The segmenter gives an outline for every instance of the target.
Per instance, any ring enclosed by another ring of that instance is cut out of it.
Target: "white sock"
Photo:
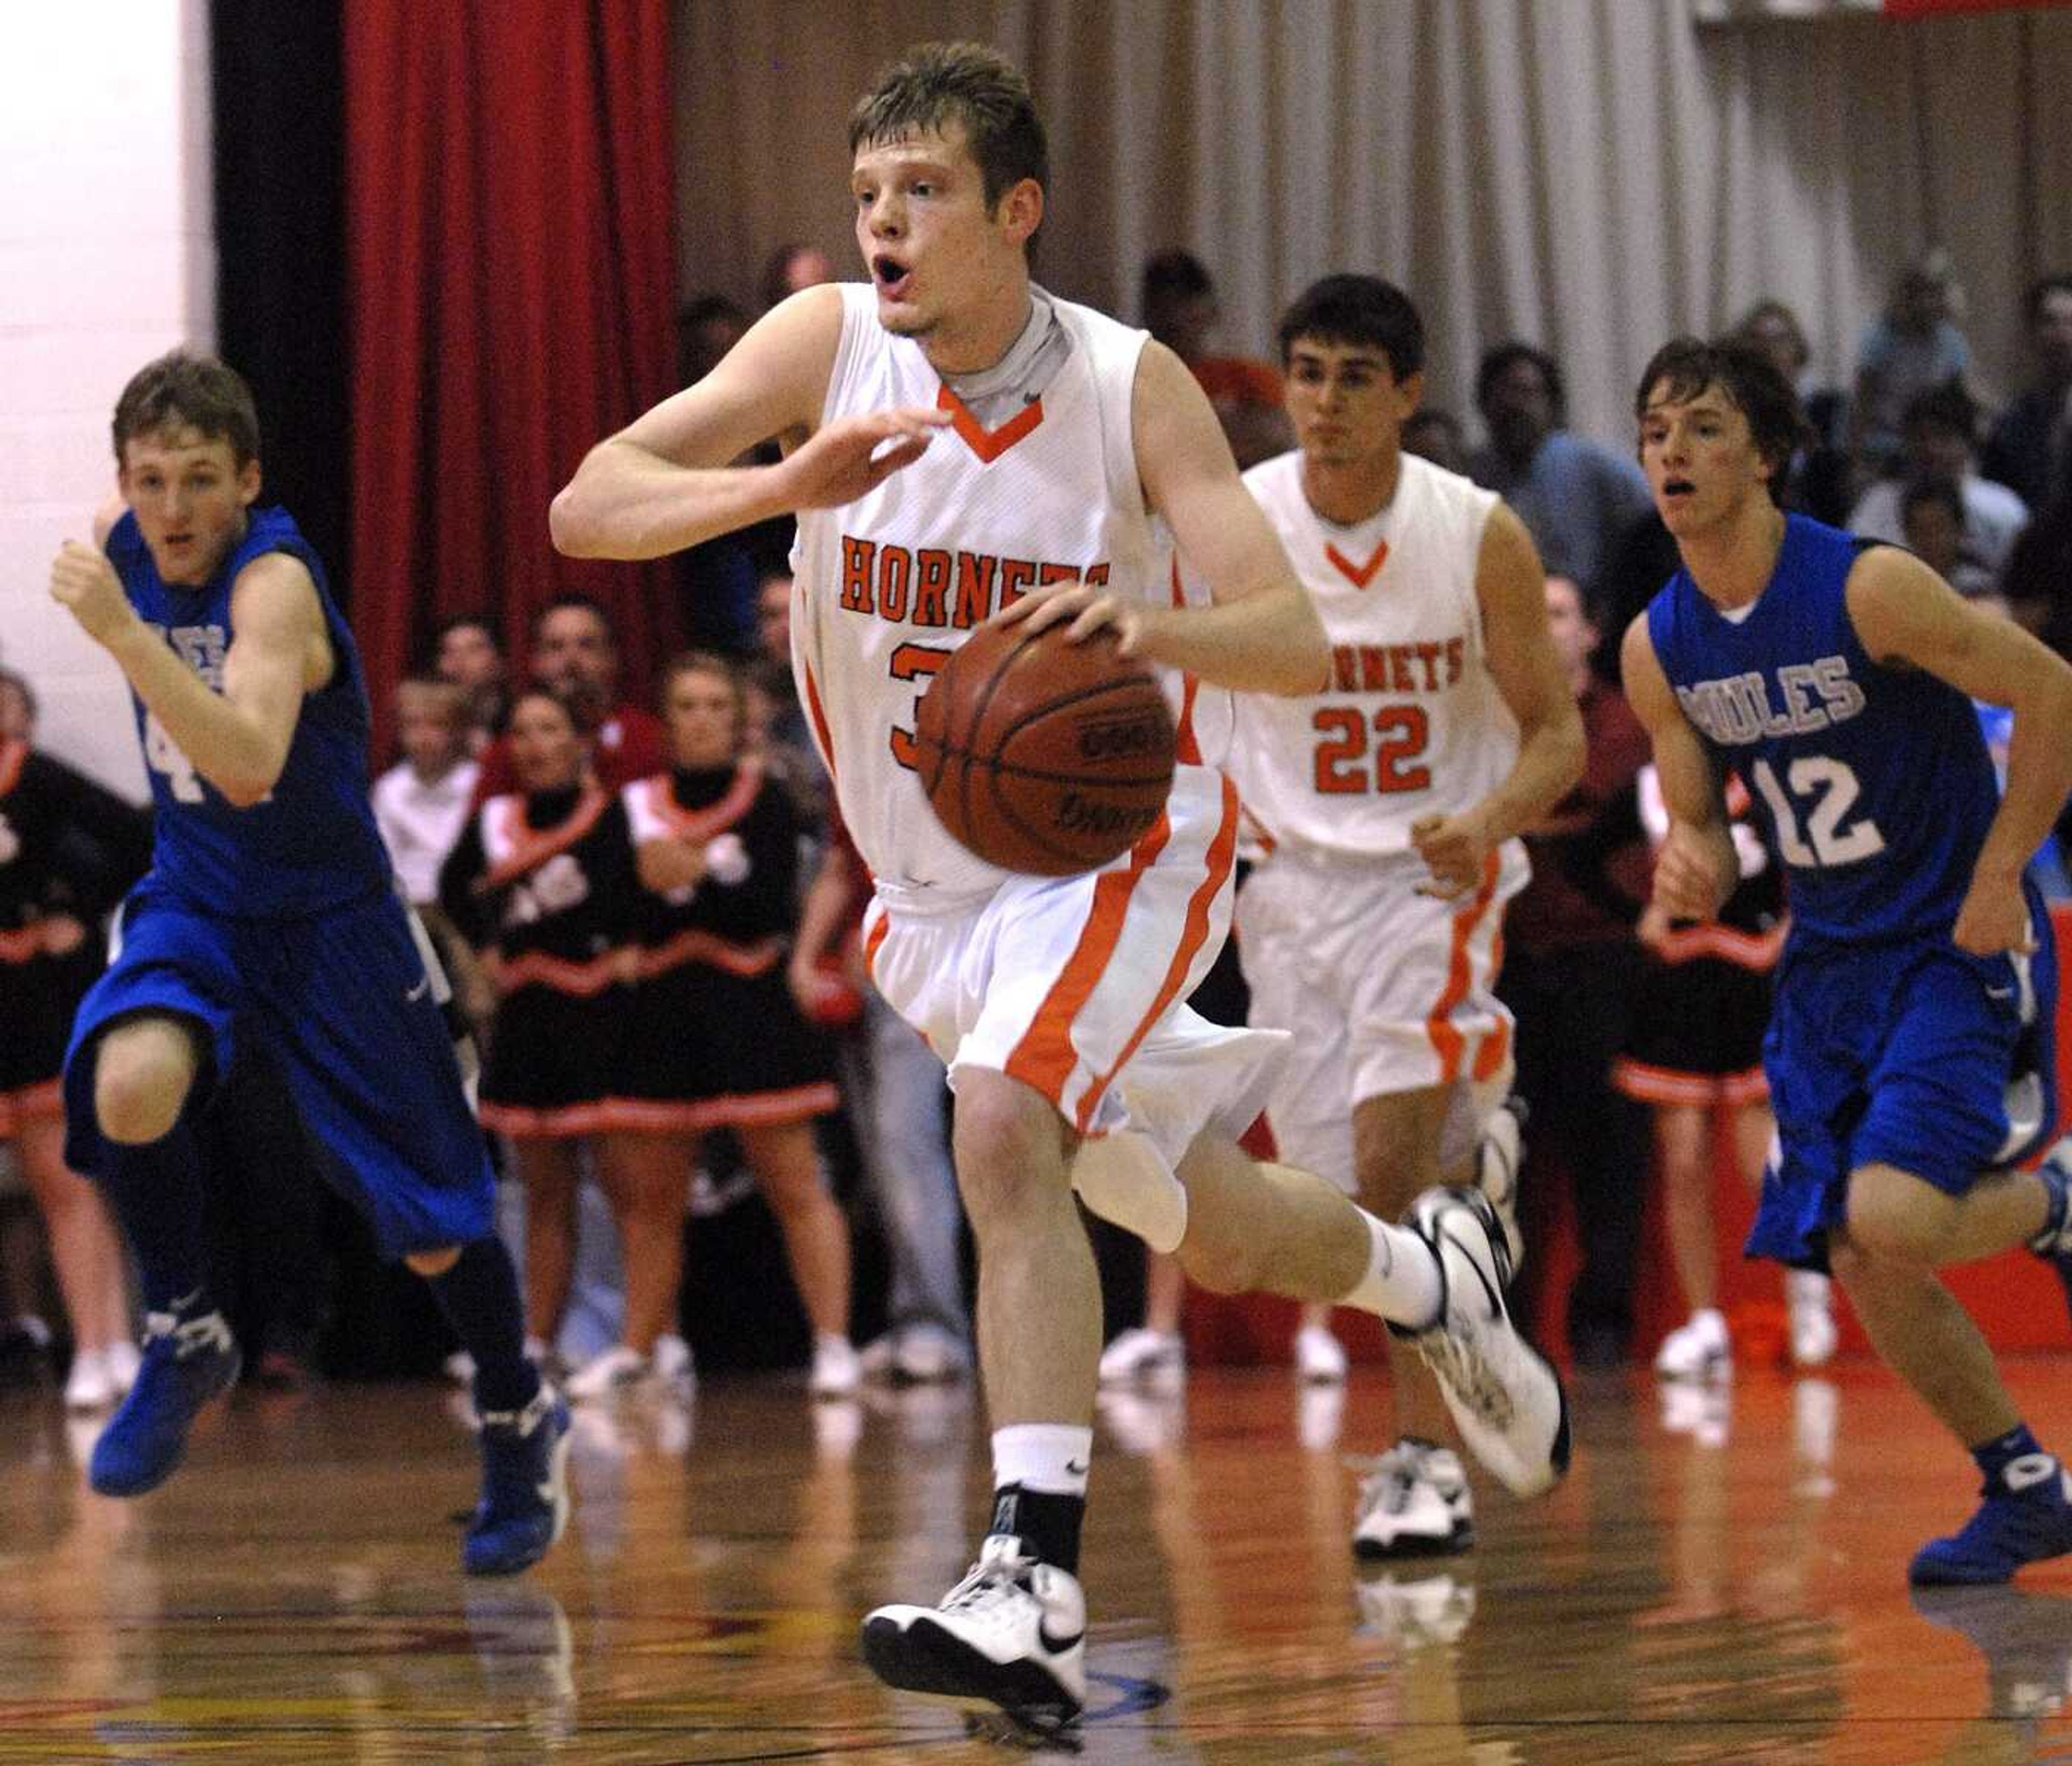
[[[1429,1246],[1413,1230],[1388,1224],[1363,1210],[1359,1211],[1371,1233],[1374,1246],[1367,1271],[1359,1283],[1337,1302],[1378,1315],[1387,1320],[1412,1329],[1420,1329],[1433,1322],[1438,1315],[1442,1290],[1438,1264]]]
[[[1027,1423],[1005,1426],[993,1431],[992,1437],[994,1489],[1016,1484],[1030,1491],[1082,1497],[1086,1496],[1093,1432],[1091,1427]]]

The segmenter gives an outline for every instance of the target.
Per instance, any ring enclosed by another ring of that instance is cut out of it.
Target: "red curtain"
[[[667,568],[568,561],[551,549],[548,504],[590,446],[668,392],[673,384],[674,247],[668,0],[355,0],[343,9],[353,454],[353,608],[376,708],[378,754],[386,750],[391,692],[442,614],[483,607],[500,622],[513,665],[521,670],[529,616],[554,594],[578,590],[603,602],[617,623],[627,695],[644,698],[651,669],[679,624]]]

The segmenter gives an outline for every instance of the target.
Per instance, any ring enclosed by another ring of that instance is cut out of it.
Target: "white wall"
[[[112,663],[47,596],[47,563],[64,537],[89,538],[92,513],[113,487],[109,418],[123,384],[139,365],[179,342],[213,343],[216,261],[212,212],[206,0],[69,0],[58,6],[10,6],[0,73],[0,662],[30,678],[43,704],[39,743],[134,796],[145,788],[125,685]]]

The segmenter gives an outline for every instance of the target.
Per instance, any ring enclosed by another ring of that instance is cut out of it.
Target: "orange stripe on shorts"
[[[1467,995],[1473,975],[1469,944],[1493,899],[1499,872],[1498,856],[1493,852],[1486,858],[1482,882],[1470,905],[1453,918],[1447,982],[1427,1021],[1427,1034],[1441,1058],[1440,1084],[1449,1084],[1458,1079],[1465,1046],[1465,1037],[1450,1021],[1450,1014]]]
[[[1133,848],[1127,869],[1103,873],[1096,881],[1092,906],[1075,947],[1005,1066],[1008,1075],[1034,1087],[1062,1107],[1062,1093],[1079,1059],[1070,1036],[1073,1021],[1102,977],[1120,940],[1130,898],[1140,880],[1170,837],[1170,821],[1162,811],[1157,823]]]
[[[1076,1125],[1083,1134],[1101,1096],[1184,984],[1190,967],[1208,934],[1210,904],[1228,877],[1234,865],[1239,820],[1237,791],[1227,775],[1222,781],[1223,808],[1220,825],[1206,856],[1207,873],[1190,897],[1179,944],[1154,1000],[1112,1066],[1084,1095],[1076,1112]]]

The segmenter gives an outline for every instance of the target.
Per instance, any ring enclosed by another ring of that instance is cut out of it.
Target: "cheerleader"
[[[26,683],[10,675],[2,684],[17,711],[0,739],[0,1136],[11,1140],[44,1222],[74,1349],[64,1395],[69,1410],[100,1410],[126,1394],[138,1370],[121,1242],[98,1190],[65,1164],[60,1078],[76,1006],[104,967],[101,922],[149,865],[150,817],[31,745],[35,704]]]
[[[633,952],[625,940],[636,888],[623,806],[590,775],[586,738],[569,704],[544,688],[523,692],[512,704],[508,736],[519,791],[490,797],[469,820],[439,874],[439,900],[446,917],[477,952],[494,1004],[479,1093],[482,1123],[508,1138],[526,1199],[525,1279],[528,1353],[544,1361],[567,1300],[574,1259],[579,1143],[598,1131],[620,1041]]]
[[[846,1219],[824,1185],[812,1120],[837,1106],[829,1046],[801,1017],[786,984],[787,955],[798,914],[800,823],[787,796],[742,750],[746,709],[741,676],[723,657],[691,651],[667,669],[662,702],[674,762],[670,772],[635,782],[623,791],[642,890],[639,963],[618,1092],[610,1103],[612,1168],[627,1185],[621,1222],[627,1285],[627,1337],[569,1382],[570,1396],[598,1395],[645,1372],[644,1345],[672,1309],[680,1276],[686,1173],[705,1130],[732,1127],[782,1230],[791,1271],[816,1337],[810,1387],[820,1397],[853,1391],[859,1374],[847,1332],[851,1257]]]

